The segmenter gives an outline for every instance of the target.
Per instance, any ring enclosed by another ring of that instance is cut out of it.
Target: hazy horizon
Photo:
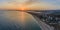
[[[48,10],[51,10],[60,9],[60,0],[0,0],[0,9],[15,9],[22,10],[20,9],[29,10],[46,10],[44,9]]]

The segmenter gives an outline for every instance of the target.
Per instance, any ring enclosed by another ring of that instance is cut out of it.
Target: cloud
[[[59,9],[60,8],[60,4],[58,7],[58,3],[57,5],[53,3],[57,3],[54,1],[55,2],[49,2],[47,3],[47,0],[46,1],[46,2],[45,2],[41,0],[7,0],[4,2],[0,3],[0,9],[20,9],[22,7],[23,8],[24,7],[28,9],[35,9],[33,10],[38,9],[38,10],[43,9]],[[60,0],[58,0],[59,2]],[[51,0],[51,1],[52,1],[53,0]],[[56,0],[56,1],[57,1],[57,0]]]
[[[58,9],[56,7],[58,6],[54,5],[44,2],[39,2],[41,3],[36,3],[29,6],[28,5],[28,9],[29,9],[33,10],[31,9],[36,10],[40,10],[51,9]]]

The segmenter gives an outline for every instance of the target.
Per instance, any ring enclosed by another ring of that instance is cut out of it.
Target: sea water
[[[41,30],[40,26],[33,20],[37,20],[35,19],[29,14],[25,12],[15,11],[0,11],[0,30]],[[23,14],[22,15],[22,13],[23,13]]]

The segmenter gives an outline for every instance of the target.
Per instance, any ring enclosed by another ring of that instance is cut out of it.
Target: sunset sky
[[[11,10],[12,9],[12,10],[60,10],[60,0],[0,0],[0,10],[2,9],[2,10],[7,10],[8,9],[8,10]],[[31,28],[30,26],[33,25],[32,28],[34,27],[34,29],[39,29],[35,26],[38,25],[40,29],[40,25],[37,21],[32,15],[24,11],[0,11],[0,20],[2,23],[1,24],[3,24],[4,23],[5,24],[4,22],[6,21],[9,21],[7,22],[8,23],[8,22],[13,22],[11,23],[13,25],[13,23],[16,23],[19,24],[19,25],[16,25],[19,26],[20,24],[22,24],[22,26],[24,26],[24,28],[22,27],[24,30],[25,28],[28,25],[27,29],[30,29],[28,27],[30,27]],[[5,20],[5,18],[9,20]],[[1,19],[4,19],[1,21]],[[34,12],[34,11],[31,11]],[[30,23],[32,23],[30,24]],[[35,24],[36,23],[36,25]],[[6,27],[5,25],[4,25]],[[25,25],[27,25],[25,26]],[[29,25],[31,25],[29,26]],[[18,28],[19,29],[19,27]],[[29,11],[28,11],[29,12]],[[38,12],[39,13],[39,12]],[[44,14],[44,13],[43,13]],[[3,22],[2,21],[3,21]],[[15,24],[14,24],[15,25]],[[36,27],[36,28],[35,28]]]
[[[0,9],[17,9],[22,10],[20,9],[32,10],[43,10],[48,9],[46,10],[55,9],[60,9],[60,0],[0,0]]]

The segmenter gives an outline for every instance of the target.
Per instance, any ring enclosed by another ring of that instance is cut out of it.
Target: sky
[[[0,9],[12,9],[25,10],[55,10],[60,9],[60,0],[0,0]]]

